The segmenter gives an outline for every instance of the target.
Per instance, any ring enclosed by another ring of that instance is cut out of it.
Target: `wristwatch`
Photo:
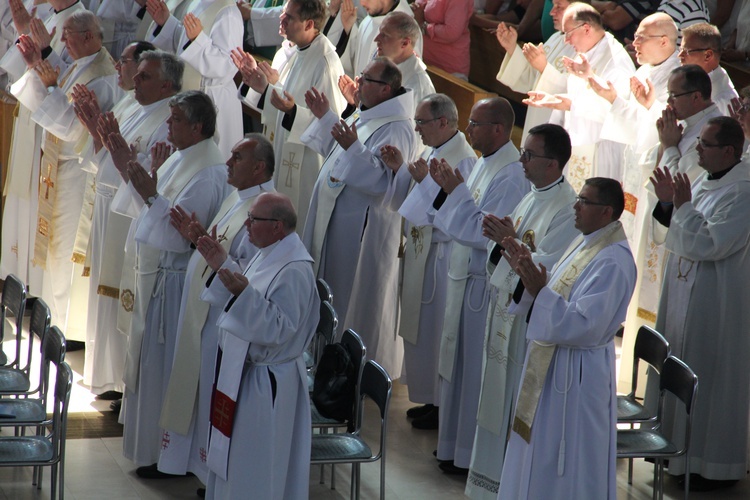
[[[156,200],[159,196],[159,194],[157,193],[153,195],[148,197],[146,201],[146,205],[149,207],[153,206],[152,205]]]
[[[55,85],[51,85],[47,87],[47,90],[48,94],[52,93],[57,86]]]

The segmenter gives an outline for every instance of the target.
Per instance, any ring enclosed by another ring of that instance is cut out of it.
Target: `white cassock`
[[[625,144],[622,184],[625,197],[625,209],[620,219],[640,270],[648,268],[646,255],[651,236],[651,213],[656,202],[649,180],[655,165],[651,150],[659,144],[658,132],[655,125],[667,103],[667,83],[672,70],[681,65],[676,52],[658,66],[646,64],[639,67],[635,75],[645,86],[648,78],[652,83],[657,94],[651,108],[647,109],[638,103],[632,94],[628,100],[617,95],[603,128],[620,136]],[[618,384],[624,392],[629,392],[632,381],[632,366],[635,337],[640,326],[646,324],[653,326],[656,314],[646,312],[655,309],[657,301],[645,303],[645,310],[641,305],[640,292],[641,284],[646,273],[640,272],[638,277],[625,324]],[[648,297],[647,301],[652,301],[654,297]],[[645,376],[645,365],[642,370]]]
[[[132,219],[111,211],[112,202],[122,181],[120,174],[107,150],[103,148],[91,158],[90,164],[95,172],[95,197],[87,257],[90,273],[87,327],[87,345],[84,370],[84,382],[90,386],[93,393],[98,394],[111,390],[122,392],[125,357],[127,350],[128,337],[117,330],[117,310],[120,296],[119,283],[122,271],[125,243]],[[143,107],[133,99],[134,107],[117,117],[123,139],[137,148],[139,161],[146,169],[150,170],[150,149],[155,143],[167,141],[168,128],[166,121],[170,114],[169,97]]]
[[[402,87],[413,89],[414,95],[414,104],[415,112],[418,105],[427,95],[435,93],[436,91],[426,70],[426,66],[422,59],[413,54],[409,58],[397,65],[402,75]]]
[[[576,266],[576,259],[585,254],[586,246],[597,247],[597,237],[612,229],[615,222],[595,232],[576,239],[561,258],[548,281],[548,286],[542,288],[535,299],[525,291],[519,304],[512,304],[510,312],[524,318],[533,305],[526,333],[527,341],[554,346],[551,363],[542,378],[543,382],[528,443],[515,429],[511,433],[506,452],[498,499],[616,499],[616,404],[614,335],[625,318],[627,306],[636,280],[636,268],[623,231],[611,242],[598,243],[604,246],[586,263]],[[552,289],[567,281],[569,294],[568,300]],[[523,374],[529,369],[529,357],[532,347],[529,343]],[[521,404],[519,396],[516,418]]]
[[[136,1],[129,5],[121,0],[102,0],[96,12],[96,14],[102,25],[104,38],[103,44],[115,58],[119,58],[126,46],[135,40],[135,33],[140,21],[136,15],[140,7]]]
[[[210,470],[206,491],[206,499],[248,498],[307,500],[309,493],[311,422],[307,377],[303,354],[314,333],[319,317],[319,302],[310,256],[295,232],[280,241],[260,250],[245,272],[250,284],[241,294],[227,301],[228,293],[217,277],[201,297],[213,304],[221,304],[224,310],[218,320],[221,363],[215,392],[209,455]],[[222,419],[215,402],[228,400],[227,395],[236,402],[233,418],[235,425]],[[228,446],[228,456],[215,453],[214,445]],[[229,261],[230,269],[239,272],[239,265]],[[224,392],[230,385],[235,397]]]
[[[611,105],[607,100],[597,95],[590,87],[588,81],[568,73],[565,93],[571,100],[571,109],[565,112],[557,110],[552,112],[550,122],[564,126],[570,135],[573,153],[567,165],[566,177],[576,192],[580,191],[585,179],[595,176],[609,177],[621,180],[623,145],[616,134],[611,135],[604,133],[603,126]],[[585,54],[594,74],[603,82],[612,81],[618,94],[624,98],[630,95],[629,79],[636,72],[632,60],[621,44],[611,34],[607,33],[602,39]]]
[[[51,309],[53,323],[58,325],[65,333],[67,338],[74,340],[85,340],[86,308],[88,297],[88,282],[82,277],[84,256],[74,253],[74,244],[86,186],[86,173],[80,167],[81,153],[80,149],[88,133],[76,116],[69,96],[75,84],[83,84],[95,94],[102,110],[109,111],[124,94],[117,84],[117,76],[112,59],[105,48],[96,53],[77,59],[66,68],[62,59],[54,51],[49,58],[51,63],[62,68],[58,81],[60,85],[49,92],[34,71],[27,72],[11,87],[11,91],[31,113],[31,119],[45,130],[45,137],[56,136],[59,140],[58,165],[54,186],[56,193],[50,220],[50,233],[42,291],[42,296]],[[50,177],[48,165],[45,174]],[[34,181],[32,191],[37,187]]]
[[[217,109],[216,129],[217,133],[215,138],[223,155],[228,159],[231,155],[231,149],[243,137],[242,111],[236,100],[236,87],[233,79],[237,71],[230,57],[231,50],[242,46],[243,32],[243,23],[241,15],[234,2],[229,0],[184,0],[189,3],[187,11],[204,20],[203,29],[192,43],[188,39],[181,21],[171,15],[157,34],[155,30],[148,35],[148,40],[161,49],[177,54],[188,66],[183,81],[183,89],[195,88],[204,91],[213,101]],[[193,86],[191,80],[196,71],[200,79],[198,86]]]
[[[158,266],[153,275],[153,286],[145,290],[139,289],[136,293],[136,301],[140,302],[138,295],[145,293],[148,298],[145,316],[145,332],[130,331],[125,371],[125,390],[120,420],[124,423],[123,442],[123,455],[138,465],[150,465],[157,462],[162,438],[159,420],[172,362],[175,346],[180,303],[187,265],[191,254],[190,244],[170,224],[170,209],[179,204],[188,213],[194,213],[204,227],[214,218],[225,196],[226,190],[226,167],[220,163],[222,155],[218,152],[212,139],[205,139],[197,144],[172,154],[178,156],[159,179],[158,190],[160,194],[151,207],[144,207],[131,230],[135,237],[139,258],[143,252],[157,253]],[[176,179],[180,180],[177,189],[170,189]],[[192,176],[183,174],[189,168]]]
[[[279,81],[274,85],[269,85],[262,95],[249,88],[244,101],[255,109],[261,109],[261,119],[267,136],[274,146],[276,161],[273,179],[278,191],[289,196],[297,212],[299,220],[305,221],[314,185],[324,158],[315,151],[305,146],[300,137],[316,117],[306,108],[304,95],[312,86],[329,97],[331,109],[336,115],[340,115],[346,107],[346,100],[338,89],[338,78],[345,73],[333,46],[325,36],[318,34],[310,45],[304,48],[292,47],[287,40],[274,58],[272,67],[279,72]],[[271,104],[271,96],[274,89],[280,97],[286,92],[294,98],[295,108],[292,113],[283,113]]]
[[[43,129],[31,118],[32,112],[22,104],[14,121],[11,151],[8,164],[8,171],[3,185],[4,205],[2,232],[2,257],[0,261],[0,274],[3,278],[9,274],[14,274],[26,284],[31,295],[42,296],[44,268],[32,264],[37,223],[38,191],[36,181],[40,177],[41,161],[41,152]],[[45,22],[48,31],[56,30],[50,45],[67,63],[71,61],[61,40],[63,23],[73,13],[85,10],[79,1],[72,6],[50,16]],[[0,61],[0,69],[6,73],[8,83],[12,83],[23,76],[27,69],[17,46],[12,43]],[[9,7],[9,3],[3,2],[4,6]]]
[[[690,449],[690,472],[711,479],[742,479],[746,478],[748,441],[748,416],[750,412],[750,396],[745,389],[750,381],[750,368],[745,361],[750,353],[750,338],[746,333],[750,328],[750,293],[746,285],[750,276],[749,239],[746,222],[750,216],[750,164],[746,161],[736,165],[720,179],[710,181],[704,173],[692,185],[692,200],[673,212],[666,240],[666,246],[669,253],[656,326],[669,342],[673,354],[687,363],[698,376],[700,388],[694,409]],[[677,437],[676,445],[681,447],[684,434],[684,410],[668,399],[665,406],[664,431]],[[669,460],[669,473],[675,475],[685,473],[685,461],[683,457]],[[648,402],[655,403],[658,382],[649,378]]]
[[[344,70],[351,78],[360,74],[373,58],[377,56],[377,47],[374,41],[379,32],[379,28],[388,12],[375,17],[368,15],[358,24],[353,25],[349,34],[345,35],[342,27],[340,10],[326,35],[331,41],[333,45],[340,49],[340,45],[345,46],[341,59]],[[409,3],[405,0],[399,0],[391,11],[403,12],[413,16]],[[422,42],[421,38],[414,48],[416,54],[422,56]],[[347,41],[342,41],[341,37],[348,37]]]
[[[725,69],[720,66],[710,72],[709,76],[711,80],[712,89],[711,100],[718,108],[721,114],[725,116],[729,116],[729,110],[732,99],[738,98],[738,94],[734,87],[733,83],[730,78]]]
[[[506,52],[496,78],[501,83],[520,93],[526,93],[533,90],[556,94],[565,93],[567,86],[567,72],[563,63],[563,56],[574,58],[576,54],[575,49],[570,45],[565,43],[564,36],[558,31],[550,36],[543,46],[547,62],[542,74],[532,67],[522,53],[521,47],[517,47],[509,56]],[[546,108],[528,107],[521,142],[523,144],[530,128],[549,121],[552,113],[551,109]]]
[[[512,422],[526,347],[526,317],[509,314],[508,309],[519,279],[506,260],[501,257],[495,242],[489,241],[488,248],[487,273],[490,278],[490,298],[483,352],[481,389],[472,457],[465,493],[469,498],[494,500],[497,496],[505,454],[505,446]],[[563,178],[540,190],[533,187],[510,215],[520,243],[530,248],[534,262],[551,270],[578,233],[574,226],[574,209],[576,194]],[[495,253],[499,259],[493,263]]]
[[[437,456],[438,460],[453,460],[456,467],[469,468],[475,431],[481,381],[481,361],[488,302],[486,267],[488,238],[482,235],[482,219],[487,212],[503,217],[512,212],[531,187],[518,160],[519,152],[512,143],[508,142],[493,154],[480,158],[466,182],[459,184],[435,213],[433,224],[453,240],[449,261],[447,295],[441,340],[439,365],[440,383],[439,427]]]
[[[303,239],[313,258],[317,277],[322,278],[330,285],[336,298],[336,310],[343,329],[352,328],[361,336],[367,348],[370,359],[374,359],[396,378],[400,372],[403,350],[401,343],[396,334],[398,273],[398,257],[400,217],[386,205],[385,196],[393,192],[404,198],[408,189],[408,179],[392,187],[393,172],[380,159],[380,148],[385,145],[397,147],[408,162],[415,158],[418,140],[413,129],[413,109],[412,92],[403,90],[400,94],[376,106],[357,112],[346,120],[350,124],[355,123],[359,139],[345,151],[331,137],[330,130],[340,118],[332,112],[313,122],[301,139],[311,148],[327,156],[314,188]]]
[[[401,273],[398,335],[404,339],[404,369],[400,382],[408,386],[409,400],[416,403],[439,405],[438,364],[440,340],[446,301],[448,262],[452,241],[449,236],[432,226],[434,215],[432,204],[441,189],[428,174],[420,183],[415,183],[408,196],[399,209],[399,213],[404,217],[402,243],[404,249]],[[475,153],[462,132],[457,131],[454,136],[441,146],[426,149],[421,155],[428,163],[432,158],[446,160],[451,166],[460,170],[463,177],[468,178],[477,160]],[[399,170],[398,176],[409,175],[406,163]]]
[[[192,471],[205,485],[208,478],[206,459],[212,389],[214,379],[218,334],[217,320],[223,311],[224,304],[210,304],[199,299],[213,273],[200,252],[193,252],[188,264],[178,320],[175,354],[161,417],[161,427],[165,429],[162,440],[165,444],[160,451],[158,469],[163,472],[181,475]],[[262,193],[274,191],[273,182],[269,182],[239,191],[233,191],[225,200],[210,227],[216,226],[219,238],[231,259],[242,267],[257,253],[257,248],[248,241],[246,231],[243,224],[254,201]],[[195,358],[200,358],[200,368],[196,374]]]

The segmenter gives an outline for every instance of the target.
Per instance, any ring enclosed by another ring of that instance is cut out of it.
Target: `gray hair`
[[[95,14],[87,10],[83,10],[74,13],[67,18],[71,25],[78,31],[88,31],[100,39],[104,38],[101,23]]]
[[[266,173],[270,179],[273,176],[275,164],[275,157],[272,143],[263,134],[257,133],[249,133],[245,135],[245,140],[255,141],[256,143],[253,153],[254,159],[259,162],[264,162],[266,169]]]
[[[195,90],[189,90],[180,93],[172,97],[169,102],[170,107],[177,107],[184,112],[189,123],[193,124],[197,123],[201,124],[201,135],[206,138],[213,137],[215,133],[217,111],[213,102],[209,96],[203,92]]]
[[[385,16],[383,23],[390,22],[395,31],[403,38],[408,38],[411,42],[412,46],[416,46],[422,38],[422,34],[419,26],[413,16],[401,11],[393,11]]]
[[[445,94],[439,93],[434,93],[426,96],[421,102],[429,105],[429,109],[433,118],[445,117],[449,126],[456,128],[458,125],[458,113],[457,108],[453,100]]]
[[[182,88],[182,81],[184,69],[184,62],[175,55],[165,51],[157,49],[142,52],[139,59],[139,63],[143,61],[159,61],[160,65],[160,72],[162,80],[170,82],[172,88],[175,92],[179,92]]]

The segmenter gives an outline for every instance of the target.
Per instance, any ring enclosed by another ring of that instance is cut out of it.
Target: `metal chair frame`
[[[10,273],[5,279],[2,292],[2,299],[0,302],[0,366],[19,369],[19,362],[21,351],[22,327],[27,295],[27,291],[25,285],[19,278]],[[5,327],[9,312],[13,316],[15,325],[16,351],[16,358],[9,364],[7,356],[2,349],[2,344],[5,339]],[[27,374],[29,366],[26,366]]]
[[[656,418],[654,425],[651,429],[623,429],[617,431],[617,458],[655,458],[653,498],[663,499],[664,459],[680,457],[685,454],[685,499],[688,500],[690,479],[690,460],[689,453],[693,411],[698,389],[698,378],[695,374],[685,363],[671,355],[664,363],[660,379],[660,393]],[[678,448],[671,439],[661,432],[663,417],[664,400],[667,392],[671,393],[685,405],[686,422],[683,448]]]
[[[361,477],[359,464],[380,461],[380,500],[385,499],[385,474],[387,419],[389,405],[392,392],[392,381],[387,372],[375,361],[370,360],[365,363],[362,374],[361,387],[361,393],[357,402],[357,426],[354,432],[339,434],[322,434],[314,435],[312,439],[311,456],[311,464],[316,465],[329,463],[333,464],[346,463],[352,463],[351,488],[351,498],[359,499]],[[365,396],[376,402],[380,415],[380,430],[379,449],[377,454],[373,454],[371,448],[361,436],[362,418]]]
[[[327,282],[321,278],[316,279],[316,285],[319,296],[321,302],[329,302],[332,306],[333,302],[333,294],[331,289]]]
[[[0,436],[0,467],[34,466],[35,470],[32,476],[32,483],[41,489],[41,466],[52,466],[50,499],[64,499],[64,469],[65,443],[68,408],[73,380],[72,371],[67,363],[63,362],[58,366],[54,394],[54,400],[50,433],[46,435],[20,436]]]
[[[308,381],[308,390],[312,392],[314,377],[316,369],[322,355],[324,347],[332,342],[335,337],[338,324],[338,319],[336,313],[331,304],[327,301],[322,301],[320,307],[320,318],[314,335],[309,347],[305,354],[306,358]]]

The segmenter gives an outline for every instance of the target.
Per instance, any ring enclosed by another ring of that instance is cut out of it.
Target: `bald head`
[[[637,61],[641,65],[646,64],[657,65],[662,63],[674,53],[676,49],[677,31],[677,26],[669,15],[662,13],[657,13],[648,16],[643,19],[639,25],[635,33],[633,45],[635,50]]]
[[[274,192],[260,194],[256,203],[261,202],[261,197],[263,202],[270,211],[271,218],[278,219],[282,224],[285,235],[291,234],[296,228],[297,220],[296,212],[290,198],[282,193]]]

